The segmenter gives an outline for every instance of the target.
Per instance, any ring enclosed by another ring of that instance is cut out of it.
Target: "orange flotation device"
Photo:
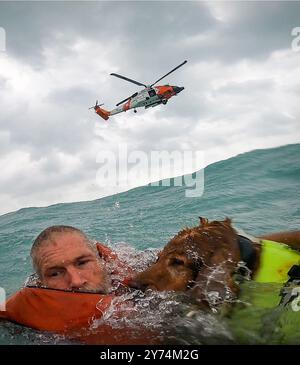
[[[75,330],[79,328],[88,326],[91,320],[100,318],[111,303],[113,296],[90,293],[71,292],[60,290],[56,290],[41,288],[25,287],[9,298],[6,304],[6,311],[0,313],[4,314],[7,319],[17,323],[23,325],[36,329],[56,332],[61,333]]]
[[[102,318],[105,312],[111,305],[114,298],[116,298],[116,294],[106,294],[75,292],[35,287],[25,287],[8,299],[6,306],[5,311],[0,312],[0,318],[8,320],[37,330],[50,331],[55,333],[62,334],[81,342],[100,344],[135,344],[146,343],[152,343],[152,336],[148,333],[145,338],[144,329],[138,336],[132,336],[130,328],[121,330],[112,328],[103,322],[96,331],[88,331],[93,322]],[[120,261],[115,253],[107,247],[98,243],[97,248],[100,256],[107,262],[113,260],[115,269],[123,274],[133,274],[133,270]],[[128,282],[128,277],[124,277],[123,283]]]

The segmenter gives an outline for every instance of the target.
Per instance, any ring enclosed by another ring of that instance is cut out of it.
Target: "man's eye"
[[[79,261],[77,264],[77,266],[83,266],[89,262],[91,260],[81,260],[83,261]]]
[[[171,265],[175,266],[179,266],[184,265],[184,261],[181,259],[176,258],[172,258],[170,262]]]
[[[55,272],[53,272],[48,275],[51,277],[56,277],[60,275],[62,273],[58,271]]]

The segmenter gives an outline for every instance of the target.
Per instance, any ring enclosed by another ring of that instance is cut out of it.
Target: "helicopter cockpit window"
[[[152,97],[156,95],[156,93],[154,89],[150,89],[148,92],[149,96]]]

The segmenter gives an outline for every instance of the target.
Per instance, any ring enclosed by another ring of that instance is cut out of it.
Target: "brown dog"
[[[239,236],[231,224],[231,220],[227,218],[223,221],[209,221],[201,217],[199,226],[182,230],[173,238],[169,242],[159,254],[157,262],[144,271],[138,274],[131,283],[131,286],[142,290],[149,289],[161,291],[165,290],[184,291],[189,289],[198,302],[213,305],[232,299],[238,294],[238,287],[233,278],[241,261],[245,261],[251,274],[255,273],[259,266],[260,258],[260,244],[248,240],[244,237]],[[300,245],[300,231],[267,235],[262,238],[290,244],[292,242]]]

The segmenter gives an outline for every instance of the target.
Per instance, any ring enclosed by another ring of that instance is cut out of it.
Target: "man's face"
[[[61,233],[56,233],[51,237],[51,241],[47,242],[38,249],[37,254],[37,260],[41,283],[44,286],[55,289],[74,290],[81,290],[97,292],[108,292],[110,288],[110,280],[108,275],[96,252],[89,247],[83,236],[75,232],[65,232]]]

